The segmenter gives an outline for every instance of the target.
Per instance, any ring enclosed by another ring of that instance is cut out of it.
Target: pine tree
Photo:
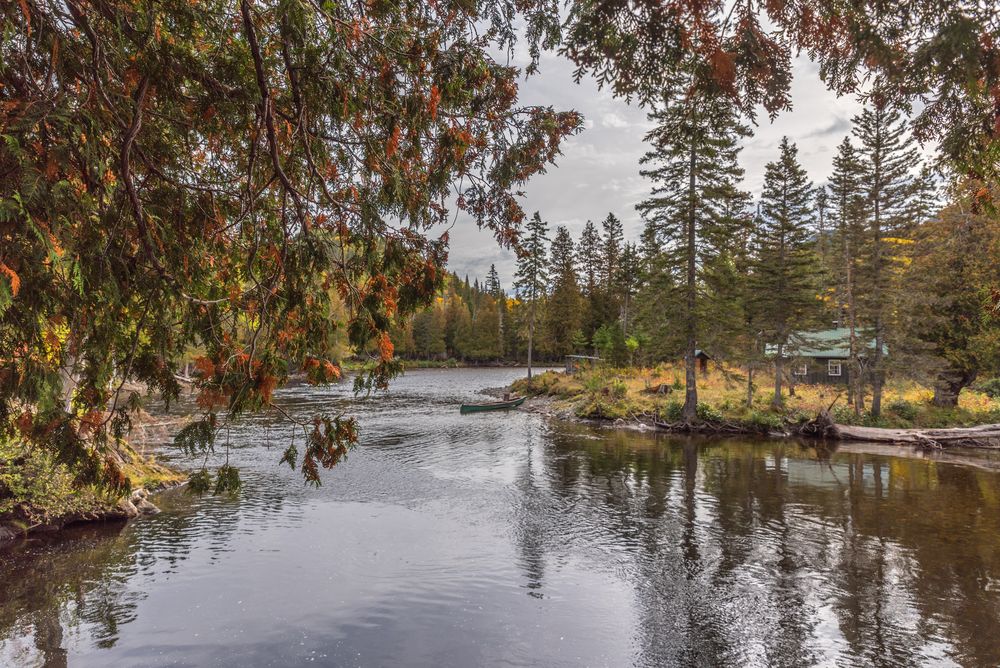
[[[579,281],[585,294],[589,296],[593,294],[599,283],[601,273],[603,241],[600,234],[592,221],[588,220],[585,226],[579,243],[577,247],[577,261],[579,269]]]
[[[588,220],[577,245],[577,259],[579,282],[582,291],[585,297],[584,312],[582,319],[583,334],[588,340],[592,339],[594,332],[599,328],[603,321],[605,309],[604,291],[601,286],[601,279],[603,270],[604,242],[597,228],[592,221]]]
[[[528,338],[527,357],[529,382],[532,376],[532,358],[535,328],[536,312],[538,303],[545,295],[548,280],[546,244],[547,240],[547,225],[536,211],[527,225],[527,236],[522,240],[515,283],[515,289],[520,300],[528,306]]]
[[[485,292],[493,299],[497,315],[497,332],[499,343],[500,341],[498,355],[502,356],[506,349],[504,342],[504,318],[506,311],[506,297],[503,291],[498,274],[496,270],[495,264],[491,264],[485,283]]]
[[[832,276],[834,283],[834,298],[836,302],[838,325],[848,327],[848,403],[853,407],[856,414],[860,415],[864,407],[864,383],[865,371],[858,341],[858,330],[859,324],[857,303],[859,272],[859,257],[867,247],[865,194],[863,182],[864,176],[861,161],[850,139],[845,137],[839,146],[833,165],[834,169],[830,181],[829,214],[834,230],[837,261],[833,262]]]
[[[572,353],[575,348],[574,336],[578,333],[580,326],[580,309],[582,298],[577,282],[574,258],[574,244],[568,229],[563,226],[558,226],[552,243],[550,269],[552,278],[551,293],[546,309],[545,340],[542,349],[551,355],[562,356]]]
[[[914,214],[914,198],[917,193],[917,182],[910,172],[920,161],[899,111],[880,105],[865,108],[854,120],[854,133],[860,142],[863,170],[863,181],[867,189],[867,210],[869,241],[863,269],[863,290],[859,295],[866,320],[871,324],[875,342],[872,354],[872,391],[871,414],[876,417],[880,415],[883,383],[886,372],[884,346],[894,334],[891,321],[894,303],[898,300],[902,265],[896,262],[904,256],[897,240],[911,240],[916,221]]]
[[[747,129],[739,123],[731,104],[723,96],[715,97],[677,95],[665,108],[650,115],[657,127],[645,136],[652,149],[642,158],[641,164],[649,166],[640,173],[655,182],[651,197],[636,206],[647,222],[647,244],[657,244],[661,247],[664,269],[679,278],[672,293],[673,310],[680,314],[678,331],[683,337],[678,343],[684,354],[686,369],[686,390],[683,414],[684,421],[693,422],[697,416],[697,385],[695,352],[699,337],[712,320],[699,311],[699,279],[706,262],[717,253],[712,241],[718,227],[723,224],[722,207],[727,196],[743,174],[736,161],[738,137],[747,135]]]
[[[602,286],[606,292],[613,293],[615,281],[618,275],[623,247],[623,227],[621,221],[611,212],[602,222],[603,236],[603,242],[600,279]]]
[[[757,309],[763,329],[775,347],[775,384],[773,404],[780,407],[782,401],[783,366],[785,349],[795,331],[806,325],[817,310],[816,255],[810,242],[813,207],[811,199],[812,187],[807,175],[797,159],[797,148],[786,137],[781,140],[779,160],[767,164],[761,200],[761,217],[762,231],[753,278]]]
[[[631,304],[638,290],[641,271],[641,261],[638,248],[634,243],[626,243],[623,248],[616,281],[617,291],[621,300],[621,317],[622,330],[626,335],[629,331]]]

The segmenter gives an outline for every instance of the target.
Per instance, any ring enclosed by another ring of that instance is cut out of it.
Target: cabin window
[[[838,376],[838,377],[842,375],[842,365],[840,361],[832,360],[828,360],[828,375],[831,376]]]
[[[808,368],[807,364],[801,364],[793,367],[793,375],[798,376],[808,376]]]

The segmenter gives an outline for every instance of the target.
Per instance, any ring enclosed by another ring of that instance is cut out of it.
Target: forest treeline
[[[1000,221],[980,203],[993,194],[977,181],[935,178],[921,160],[900,113],[872,106],[854,118],[853,131],[840,143],[826,184],[812,185],[799,160],[797,146],[785,137],[765,168],[763,189],[756,202],[742,187],[744,174],[737,161],[740,139],[747,134],[732,109],[719,102],[697,109],[697,123],[683,104],[649,116],[657,125],[648,135],[642,173],[654,184],[649,197],[637,205],[645,224],[638,242],[626,241],[621,220],[611,212],[598,224],[588,221],[576,240],[565,226],[550,227],[538,212],[527,223],[511,291],[505,291],[493,265],[483,281],[451,275],[431,306],[397,324],[392,333],[398,355],[413,358],[453,358],[476,363],[527,359],[530,345],[535,360],[554,362],[569,354],[593,354],[616,366],[688,359],[687,404],[697,407],[696,350],[703,350],[717,363],[741,370],[751,398],[757,372],[774,380],[774,402],[780,404],[790,377],[785,349],[803,342],[805,332],[835,328],[848,330],[849,403],[857,410],[879,415],[885,379],[903,376],[934,388],[936,404],[954,405],[962,389],[1000,368],[1000,337],[997,301],[1000,278]]]

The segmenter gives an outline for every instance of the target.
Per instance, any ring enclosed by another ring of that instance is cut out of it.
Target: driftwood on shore
[[[804,425],[800,431],[805,435],[821,437],[844,441],[858,441],[878,443],[909,444],[929,448],[961,447],[1000,448],[1000,424],[991,424],[968,427],[933,429],[894,429],[844,425],[833,422],[829,414],[824,412],[814,420]]]

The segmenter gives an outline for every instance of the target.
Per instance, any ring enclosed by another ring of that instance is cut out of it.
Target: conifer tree
[[[624,243],[616,283],[621,303],[621,321],[623,333],[629,333],[630,311],[639,284],[641,269],[641,262],[638,247],[633,243]]]
[[[604,242],[599,231],[592,221],[588,220],[577,245],[577,258],[579,282],[585,298],[582,326],[584,336],[589,340],[602,323],[604,311],[604,292],[601,286],[601,280],[603,268]]]
[[[711,241],[722,220],[721,209],[725,198],[743,174],[735,159],[738,153],[737,140],[748,132],[739,122],[731,104],[722,96],[687,95],[676,94],[664,108],[649,115],[657,126],[645,136],[651,148],[640,161],[646,168],[640,173],[654,181],[652,196],[636,206],[647,222],[649,234],[662,249],[664,266],[670,273],[678,275],[677,289],[670,295],[679,316],[678,329],[683,339],[674,343],[684,354],[686,370],[686,391],[682,416],[687,423],[697,419],[697,388],[695,352],[700,334],[708,323],[699,310],[699,277],[706,262],[717,253]]]
[[[781,140],[779,160],[767,164],[761,200],[761,234],[753,277],[757,309],[762,327],[775,349],[775,383],[773,405],[780,406],[782,402],[783,366],[785,349],[794,332],[806,326],[817,309],[816,256],[810,242],[813,207],[811,184],[797,157],[797,147],[785,137]]]
[[[600,280],[606,292],[613,293],[618,275],[623,247],[623,227],[621,221],[611,212],[602,222],[603,236],[603,242]]]
[[[517,294],[522,303],[526,304],[528,311],[528,343],[527,347],[528,379],[532,378],[532,360],[537,304],[545,295],[548,280],[546,243],[547,239],[547,225],[536,211],[527,225],[527,234],[521,244],[515,283]]]
[[[838,324],[848,329],[848,403],[853,407],[856,414],[860,415],[864,407],[864,370],[859,343],[858,331],[859,323],[857,305],[860,255],[867,246],[865,207],[864,176],[860,159],[849,137],[845,137],[839,147],[833,163],[833,173],[830,179],[829,216],[835,230],[834,235],[838,259],[834,264],[832,274]]]
[[[577,259],[579,270],[579,277],[581,286],[585,294],[589,296],[593,294],[599,283],[601,272],[603,242],[601,236],[593,222],[588,220],[582,233],[580,241],[577,247]]]
[[[865,319],[870,323],[875,342],[872,354],[872,391],[871,414],[876,417],[880,416],[883,380],[886,372],[884,347],[893,334],[891,321],[894,303],[898,301],[902,264],[898,262],[905,255],[898,240],[910,241],[916,224],[914,206],[918,184],[911,171],[920,161],[900,113],[881,104],[864,109],[854,120],[854,133],[859,142],[867,200],[868,240],[863,267],[863,289],[859,294]]]
[[[485,283],[485,290],[492,298],[495,305],[497,317],[497,332],[499,343],[499,350],[498,355],[502,356],[506,349],[504,342],[504,317],[506,310],[506,297],[503,291],[498,274],[496,270],[495,264],[491,264]]]
[[[580,308],[582,299],[576,277],[573,240],[568,229],[563,226],[558,226],[552,243],[550,269],[552,278],[551,293],[546,309],[545,344],[542,348],[551,355],[562,356],[572,353],[575,347],[574,339],[580,328]]]

